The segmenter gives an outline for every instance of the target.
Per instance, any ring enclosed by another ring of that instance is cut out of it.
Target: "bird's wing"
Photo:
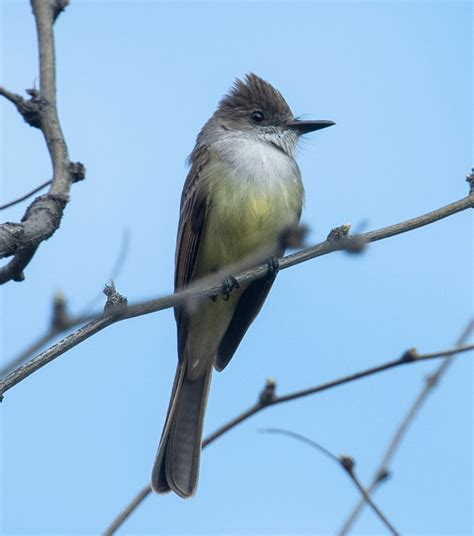
[[[227,366],[233,356],[243,337],[253,321],[258,314],[273,284],[274,279],[262,278],[251,282],[241,295],[228,328],[220,343],[215,362],[215,366],[216,370],[221,371]]]
[[[192,281],[197,260],[202,242],[202,238],[206,223],[209,206],[209,200],[200,178],[200,174],[209,157],[208,153],[204,148],[200,148],[187,177],[183,190],[177,240],[175,263],[175,290],[183,289]],[[175,315],[178,326],[178,345],[180,360],[182,356],[181,350],[187,334],[187,316],[185,307],[175,308]]]
[[[272,279],[267,276],[253,281],[249,284],[240,297],[229,326],[220,342],[215,362],[215,366],[216,370],[221,371],[228,365],[241,341],[250,326],[260,311],[274,282],[275,276]],[[286,239],[283,231],[280,244],[275,253],[277,257],[281,257],[285,253],[286,245]],[[301,210],[297,217],[296,223],[300,221]]]

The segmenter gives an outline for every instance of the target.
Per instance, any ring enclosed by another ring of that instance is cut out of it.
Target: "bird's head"
[[[285,99],[279,91],[266,81],[251,72],[245,76],[243,80],[237,79],[229,93],[220,102],[218,108],[211,119],[213,128],[220,129],[222,133],[235,134],[255,137],[261,140],[272,144],[292,155],[300,136],[318,130],[334,125],[334,121],[322,120],[300,120],[295,117]]]

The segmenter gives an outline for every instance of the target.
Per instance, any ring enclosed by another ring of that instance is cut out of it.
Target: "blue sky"
[[[72,159],[87,166],[87,180],[75,185],[60,230],[39,249],[21,284],[10,283],[2,289],[1,356],[7,360],[47,328],[52,296],[57,288],[65,292],[71,312],[79,312],[102,288],[116,259],[125,228],[130,232],[130,248],[116,286],[132,301],[162,295],[172,290],[174,247],[180,194],[187,170],[185,162],[198,132],[236,76],[254,71],[280,88],[296,115],[334,120],[338,125],[307,137],[298,156],[307,193],[303,221],[310,226],[309,243],[322,241],[332,227],[351,221],[355,229],[372,230],[435,209],[467,194],[464,178],[472,166],[472,6],[470,2],[94,2],[75,0],[56,24],[59,112]],[[98,534],[148,480],[168,402],[176,359],[174,319],[169,310],[115,325],[67,353],[8,392],[2,405],[2,529],[4,534]],[[267,376],[276,378],[280,394],[328,380],[399,356],[409,346],[430,352],[451,346],[472,312],[472,219],[466,212],[413,232],[374,244],[362,255],[332,254],[282,272],[264,308],[225,373],[214,375],[206,425],[208,433],[253,404]],[[220,439],[204,452],[198,496],[187,502],[172,496],[151,496],[123,527],[121,534],[334,534],[359,496],[342,470],[314,451],[287,438],[258,434],[259,428],[282,427],[307,436],[336,453],[353,455],[361,478],[368,481],[389,440],[435,362],[395,370],[309,398],[266,410]],[[394,461],[392,477],[375,496],[378,503],[403,534],[472,534],[472,360],[460,357],[419,415]],[[10,104],[2,101],[1,201],[11,200],[50,177],[50,164],[40,133],[25,124]],[[34,85],[38,75],[35,33],[28,1],[3,1],[1,8],[2,83],[16,93]],[[367,510],[356,525],[356,534],[383,534],[379,521]],[[5,211],[1,220],[19,221],[25,205]]]

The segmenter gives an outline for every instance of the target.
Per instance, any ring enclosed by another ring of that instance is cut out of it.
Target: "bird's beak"
[[[335,125],[335,121],[323,120],[299,120],[295,119],[288,122],[287,125],[290,129],[292,129],[296,131],[298,135],[306,134],[311,132],[329,127]]]

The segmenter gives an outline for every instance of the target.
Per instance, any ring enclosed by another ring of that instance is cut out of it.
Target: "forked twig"
[[[304,397],[334,388],[338,386],[400,366],[411,363],[426,361],[460,353],[465,353],[474,350],[474,345],[470,345],[448,350],[425,354],[418,354],[415,349],[410,349],[403,353],[401,357],[378,366],[306,389],[280,396],[276,396],[276,385],[274,381],[268,380],[260,394],[256,403],[209,435],[203,442],[202,447],[203,449],[229,431],[259,412],[268,407]],[[150,486],[146,484],[120,513],[104,533],[105,536],[111,536],[138,507],[151,492]]]

